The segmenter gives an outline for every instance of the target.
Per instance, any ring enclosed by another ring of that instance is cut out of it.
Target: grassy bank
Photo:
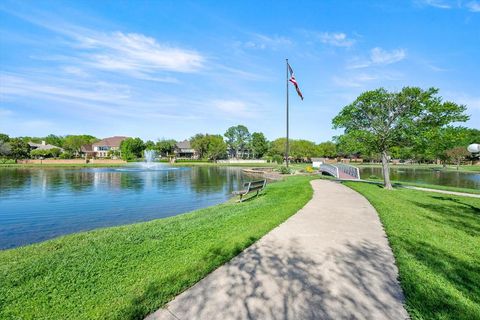
[[[427,184],[422,183],[406,182],[398,181],[394,180],[392,182],[395,187],[406,187],[410,186],[426,188],[434,189],[438,190],[458,192],[476,194],[480,194],[480,190],[477,189],[465,188],[454,187],[441,185]],[[374,183],[383,185],[383,179],[365,179],[365,181],[372,182]]]
[[[396,165],[390,164],[390,167],[394,169],[399,169],[403,168],[410,169],[432,169],[436,170],[455,171],[457,172],[456,166],[450,165],[443,167],[442,165],[430,164],[402,164]],[[480,165],[460,165],[458,172],[476,172],[480,172]],[[360,168],[364,167],[377,168],[382,168],[381,164],[372,164],[366,163],[358,164],[352,163],[352,165]]]
[[[254,200],[241,203],[230,202],[178,216],[149,222],[103,229],[66,236],[38,244],[0,252],[0,319],[140,319],[163,305],[175,296],[227,261],[299,210],[313,196],[308,177],[292,177],[284,181],[268,185],[264,194]]]
[[[452,196],[405,189],[387,191],[375,185],[364,183],[345,183],[350,187],[364,195],[377,210],[385,229],[395,256],[400,275],[401,284],[406,296],[407,308],[413,319],[480,319],[480,199]]]
[[[477,189],[463,188],[446,186],[440,185],[425,184],[419,183],[405,182],[401,182],[395,181],[397,182],[393,182],[398,186],[410,186],[426,188],[441,190],[446,191],[450,191],[475,194],[480,194],[480,190]]]

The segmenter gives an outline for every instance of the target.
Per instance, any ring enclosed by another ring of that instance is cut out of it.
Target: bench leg
[[[238,202],[242,202],[243,200],[242,201],[243,194],[240,194],[240,201]]]
[[[259,190],[257,190],[256,194],[257,198],[259,194]]]

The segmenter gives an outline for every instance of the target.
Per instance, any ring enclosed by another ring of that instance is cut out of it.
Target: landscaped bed
[[[7,319],[140,319],[163,305],[181,292],[236,255],[299,210],[313,196],[308,177],[297,176],[289,178],[285,181],[268,185],[264,194],[250,201],[239,203],[230,202],[178,216],[143,223],[103,229],[71,235],[33,245],[0,252],[0,319]]]
[[[395,256],[400,275],[401,284],[406,296],[406,307],[413,319],[480,319],[480,199],[403,189],[389,191],[373,184],[348,182],[348,186],[364,195],[377,210],[385,229]]]

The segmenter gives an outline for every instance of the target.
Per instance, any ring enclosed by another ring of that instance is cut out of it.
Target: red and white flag
[[[300,90],[297,82],[294,76],[294,74],[293,70],[289,64],[288,63],[288,68],[290,75],[289,81],[294,85],[296,90],[299,97],[303,100],[303,96]]]

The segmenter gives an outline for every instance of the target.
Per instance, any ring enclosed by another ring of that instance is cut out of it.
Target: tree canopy
[[[262,158],[267,151],[268,151],[268,146],[269,148],[268,142],[263,133],[259,132],[253,132],[251,136],[250,149],[251,147],[253,159],[254,158]]]
[[[173,154],[175,148],[176,142],[175,140],[171,139],[161,139],[156,142],[155,150],[156,149],[158,153],[162,156],[167,156],[171,154]]]
[[[202,160],[203,159],[217,160],[226,156],[227,146],[223,139],[222,135],[197,134],[190,139],[191,146],[196,150]]]
[[[235,157],[239,158],[246,149],[250,142],[251,136],[249,132],[248,128],[243,125],[231,126],[233,127],[228,128],[224,135],[227,140],[227,144],[235,153]]]
[[[122,159],[127,160],[132,160],[143,157],[142,156],[143,150],[145,149],[145,145],[141,139],[137,137],[138,138],[128,138],[122,141],[120,145],[121,155]]]
[[[416,87],[404,87],[400,92],[389,92],[382,88],[362,93],[353,103],[344,107],[336,117],[332,120],[334,128],[343,128],[349,139],[358,140],[367,152],[377,152],[381,154],[385,187],[391,189],[391,185],[388,166],[389,154],[391,147],[407,145],[419,137],[424,136],[433,130],[446,126],[452,122],[465,121],[469,118],[464,114],[466,107],[448,101],[444,102],[438,95],[438,89],[432,88],[426,90]]]

